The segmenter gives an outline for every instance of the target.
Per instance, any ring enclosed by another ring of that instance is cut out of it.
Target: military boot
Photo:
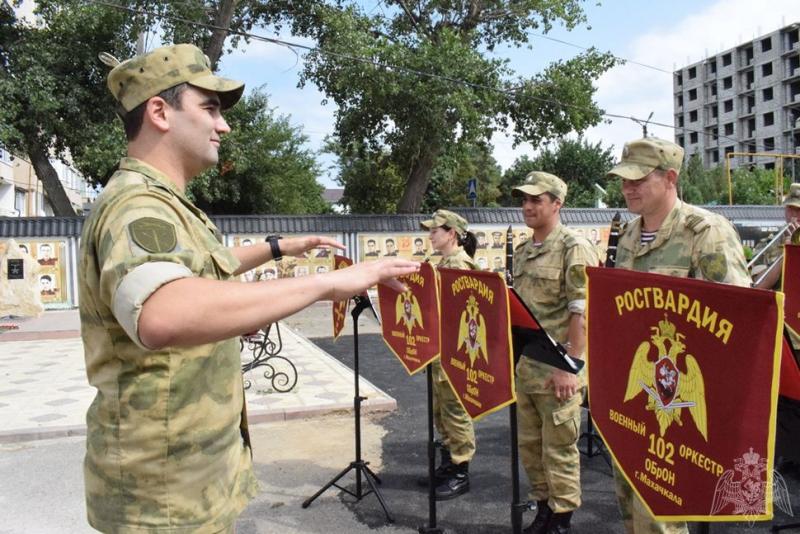
[[[549,529],[546,534],[568,534],[570,531],[570,523],[573,512],[569,512],[557,513],[553,513],[550,522]]]
[[[441,462],[434,472],[434,487],[437,487],[444,482],[448,478],[453,467],[451,454],[449,450],[442,445],[440,446],[437,442],[437,447],[440,447],[440,454]],[[428,487],[430,480],[429,476],[419,477],[417,481],[418,485],[422,487]]]
[[[548,534],[551,520],[553,516],[553,512],[550,508],[546,500],[537,501],[537,513],[532,524],[523,530],[523,534]]]
[[[452,464],[451,470],[447,479],[436,488],[435,493],[435,497],[438,502],[455,498],[469,491],[470,486],[468,468],[470,462],[464,462],[460,464]]]

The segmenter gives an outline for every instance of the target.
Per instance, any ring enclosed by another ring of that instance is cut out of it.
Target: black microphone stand
[[[381,481],[373,471],[368,467],[368,463],[361,458],[361,426],[360,422],[361,404],[366,398],[359,395],[359,365],[358,316],[366,309],[371,309],[377,318],[375,311],[366,295],[353,296],[354,306],[350,314],[353,320],[354,354],[354,400],[355,436],[355,459],[350,464],[312,496],[302,503],[302,507],[306,508],[318,497],[328,489],[333,486],[354,497],[358,501],[370,494],[374,493],[383,509],[388,522],[393,524],[394,520],[387,508],[385,501],[377,486]],[[356,488],[354,492],[337,484],[339,480],[352,470],[356,472]],[[362,475],[369,486],[369,490],[363,492]]]

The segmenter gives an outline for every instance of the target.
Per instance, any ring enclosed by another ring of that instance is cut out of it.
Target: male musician
[[[798,231],[800,218],[800,183],[795,183],[790,186],[789,194],[784,198],[784,214],[787,225],[784,231],[784,239],[782,244],[788,244],[793,233]],[[781,261],[773,261],[766,273],[755,287],[762,289],[779,289],[780,285],[781,269]],[[776,254],[774,259],[780,258],[780,254]]]
[[[570,357],[582,359],[586,340],[584,321],[586,290],[585,266],[597,265],[598,260],[593,246],[576,232],[560,223],[560,210],[567,195],[567,185],[559,177],[543,172],[531,172],[522,185],[513,188],[512,195],[521,199],[525,224],[534,231],[532,238],[517,246],[514,252],[513,270],[515,287],[548,334],[565,346]],[[569,532],[572,514],[580,505],[580,470],[578,444],[584,375],[577,376],[524,356],[516,366],[520,456],[531,485],[530,497],[537,502],[537,514],[532,524],[522,531],[528,534],[561,534]]]
[[[123,158],[84,224],[79,273],[81,321],[88,379],[98,392],[87,414],[87,436],[84,472],[89,524],[103,532],[232,532],[236,517],[258,490],[247,429],[238,336],[274,322],[319,300],[348,298],[383,280],[402,290],[393,276],[417,271],[418,263],[395,259],[366,263],[331,273],[252,284],[239,283],[235,277],[283,254],[295,256],[318,246],[343,247],[332,239],[312,236],[263,242],[243,247],[226,248],[216,227],[185,195],[186,186],[196,175],[217,164],[221,137],[231,130],[220,112],[238,102],[244,88],[242,83],[217,77],[211,72],[209,59],[194,45],[184,44],[159,48],[121,63],[104,54],[103,62],[116,65],[108,76],[108,86],[118,105],[128,141],[128,157]]]
[[[721,216],[682,202],[677,197],[677,184],[685,150],[676,144],[656,138],[644,138],[625,144],[620,163],[609,172],[608,176],[622,178],[622,192],[630,212],[641,215],[622,228],[617,248],[616,267],[639,271],[700,279],[749,287],[750,281],[739,236],[728,220]],[[660,522],[654,520],[615,465],[614,474],[616,491],[623,520],[627,533],[688,533],[686,522]]]

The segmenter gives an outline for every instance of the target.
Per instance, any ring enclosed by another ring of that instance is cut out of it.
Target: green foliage
[[[687,202],[699,205],[729,205],[729,186],[724,167],[718,166],[711,169],[704,169],[699,156],[695,154],[690,157],[681,173],[679,184],[681,197]],[[791,181],[790,174],[779,178],[776,186],[776,175],[774,169],[750,168],[744,166],[731,171],[731,188],[734,205],[772,205],[780,203],[783,194],[787,191]],[[783,184],[781,190],[780,180]]]
[[[600,142],[593,144],[581,138],[576,140],[566,139],[558,142],[554,148],[545,148],[532,160],[525,156],[517,160],[512,167],[507,170],[503,177],[500,202],[504,206],[519,206],[519,200],[511,197],[512,188],[522,183],[528,173],[535,170],[547,172],[560,177],[568,186],[567,207],[594,207],[600,194],[593,184],[598,184],[606,190],[613,181],[606,178],[606,173],[614,164],[613,148],[603,148]]]
[[[385,214],[396,213],[397,202],[402,192],[404,180],[397,166],[387,152],[380,149],[372,149],[362,146],[345,148],[334,141],[329,139],[324,150],[336,155],[339,162],[339,174],[336,181],[345,188],[340,204],[352,213],[370,214],[368,213]]]
[[[529,79],[518,79],[505,61],[490,55],[496,44],[528,45],[530,30],[548,31],[555,22],[570,28],[586,20],[578,0],[526,0],[510,3],[498,0],[471,3],[424,0],[410,6],[401,0],[385,0],[380,11],[365,12],[360,6],[337,1],[277,0],[265,4],[266,20],[276,24],[289,23],[294,34],[316,39],[320,47],[307,55],[301,83],[314,82],[336,106],[335,138],[341,146],[368,147],[373,154],[388,152],[406,181],[397,211],[412,212],[420,210],[432,176],[454,166],[450,162],[438,167],[438,160],[463,152],[460,147],[488,143],[493,132],[513,125],[516,140],[537,144],[544,139],[557,138],[598,123],[602,115],[590,98],[595,93],[591,82],[613,65],[615,60],[609,55],[590,50],[570,60],[551,65],[545,72]]]
[[[497,199],[500,195],[501,169],[492,156],[490,147],[483,142],[471,145],[464,144],[456,146],[452,153],[441,157],[433,171],[423,202],[421,212],[431,213],[437,209],[444,207],[472,206],[472,202],[467,196],[469,179],[477,179],[477,194],[476,205],[482,207],[498,207]]]
[[[758,168],[751,169],[739,168],[732,172],[733,203],[743,205],[774,204],[780,204],[782,197],[781,189],[784,193],[789,190],[790,178],[781,176],[776,180],[775,170],[770,170]],[[728,193],[726,188],[723,194],[723,198],[719,199],[720,203],[728,204]],[[783,182],[782,189],[779,183]]]
[[[264,214],[268,213],[307,214],[327,212],[329,208],[322,197],[322,187],[315,181],[319,171],[313,154],[303,147],[307,139],[290,125],[287,117],[274,117],[265,94],[259,91],[254,91],[225,113],[225,118],[233,130],[223,138],[220,154],[220,162],[216,168],[210,169],[190,183],[187,192],[202,210],[215,214]]]
[[[236,32],[250,30],[261,15],[256,0],[234,0],[177,2],[148,2],[133,0],[119,3],[131,8],[149,10],[153,15],[126,11],[106,6],[68,0],[36,0],[39,24],[29,25],[15,19],[5,2],[0,9],[0,142],[16,153],[29,154],[35,149],[69,162],[92,184],[104,184],[125,152],[126,144],[120,121],[115,117],[115,103],[106,86],[107,67],[98,60],[99,52],[108,52],[121,60],[135,55],[137,37],[142,33],[165,42],[193,42],[205,50],[215,63],[224,50],[213,45],[225,41],[226,35],[198,25],[166,19],[165,15],[229,28],[234,33],[227,43],[228,51],[240,44],[242,39]],[[266,108],[266,97],[257,94],[230,113],[231,122],[243,129],[224,140],[221,156],[233,164],[221,179],[217,169],[205,174],[191,190],[203,207],[214,213],[307,213],[327,210],[314,177],[318,171],[311,155],[301,147],[305,139],[282,118],[273,119]],[[226,11],[230,16],[227,23],[223,15]]]

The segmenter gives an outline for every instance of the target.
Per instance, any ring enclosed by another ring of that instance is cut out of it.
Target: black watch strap
[[[273,260],[280,260],[282,257],[282,255],[278,241],[282,237],[278,235],[270,235],[265,238],[265,240],[270,246],[272,256]]]

